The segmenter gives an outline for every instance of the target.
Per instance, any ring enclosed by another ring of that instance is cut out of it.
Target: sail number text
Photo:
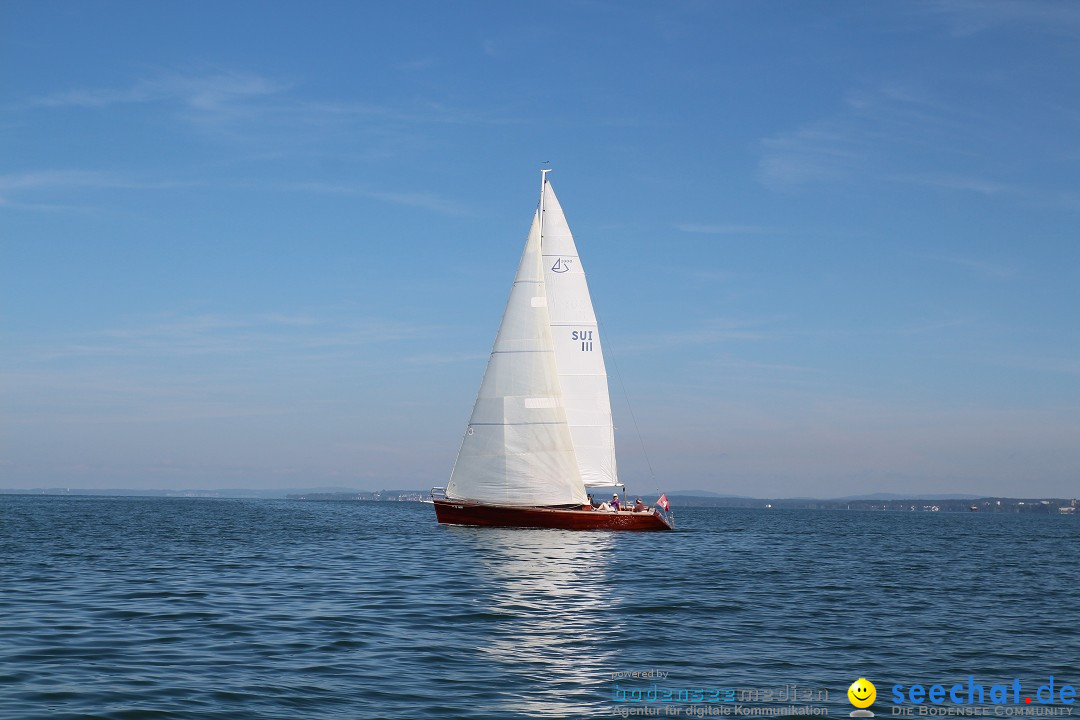
[[[582,351],[592,351],[593,349],[594,331],[590,330],[591,331],[572,331],[571,339],[576,342],[580,341]]]

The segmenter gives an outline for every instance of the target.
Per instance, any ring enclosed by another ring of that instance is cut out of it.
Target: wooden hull
[[[664,531],[674,529],[669,521],[657,511],[647,513],[613,512],[594,510],[533,507],[518,507],[494,505],[462,501],[436,499],[434,502],[438,523],[479,526],[545,528],[573,530],[617,530],[640,531]]]

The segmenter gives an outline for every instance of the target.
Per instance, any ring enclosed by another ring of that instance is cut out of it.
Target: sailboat
[[[438,523],[488,526],[535,527],[587,530],[673,530],[670,516],[658,508],[611,510],[606,503],[594,509],[586,488],[623,488],[617,472],[610,398],[598,327],[582,264],[570,229],[544,169],[541,174],[540,200],[478,395],[448,485],[431,490]],[[665,495],[656,504],[669,510]]]

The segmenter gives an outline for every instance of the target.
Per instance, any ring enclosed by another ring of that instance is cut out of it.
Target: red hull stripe
[[[664,531],[673,529],[666,519],[657,512],[649,513],[612,512],[531,507],[514,507],[482,504],[462,501],[434,500],[438,523],[480,526],[548,528],[574,530],[617,530],[640,531]]]

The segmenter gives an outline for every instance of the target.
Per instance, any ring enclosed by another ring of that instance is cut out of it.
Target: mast
[[[540,233],[541,249],[543,246],[543,231],[544,225],[545,197],[546,174],[550,172],[550,167],[545,169],[541,169],[541,174],[540,209],[539,229]]]

